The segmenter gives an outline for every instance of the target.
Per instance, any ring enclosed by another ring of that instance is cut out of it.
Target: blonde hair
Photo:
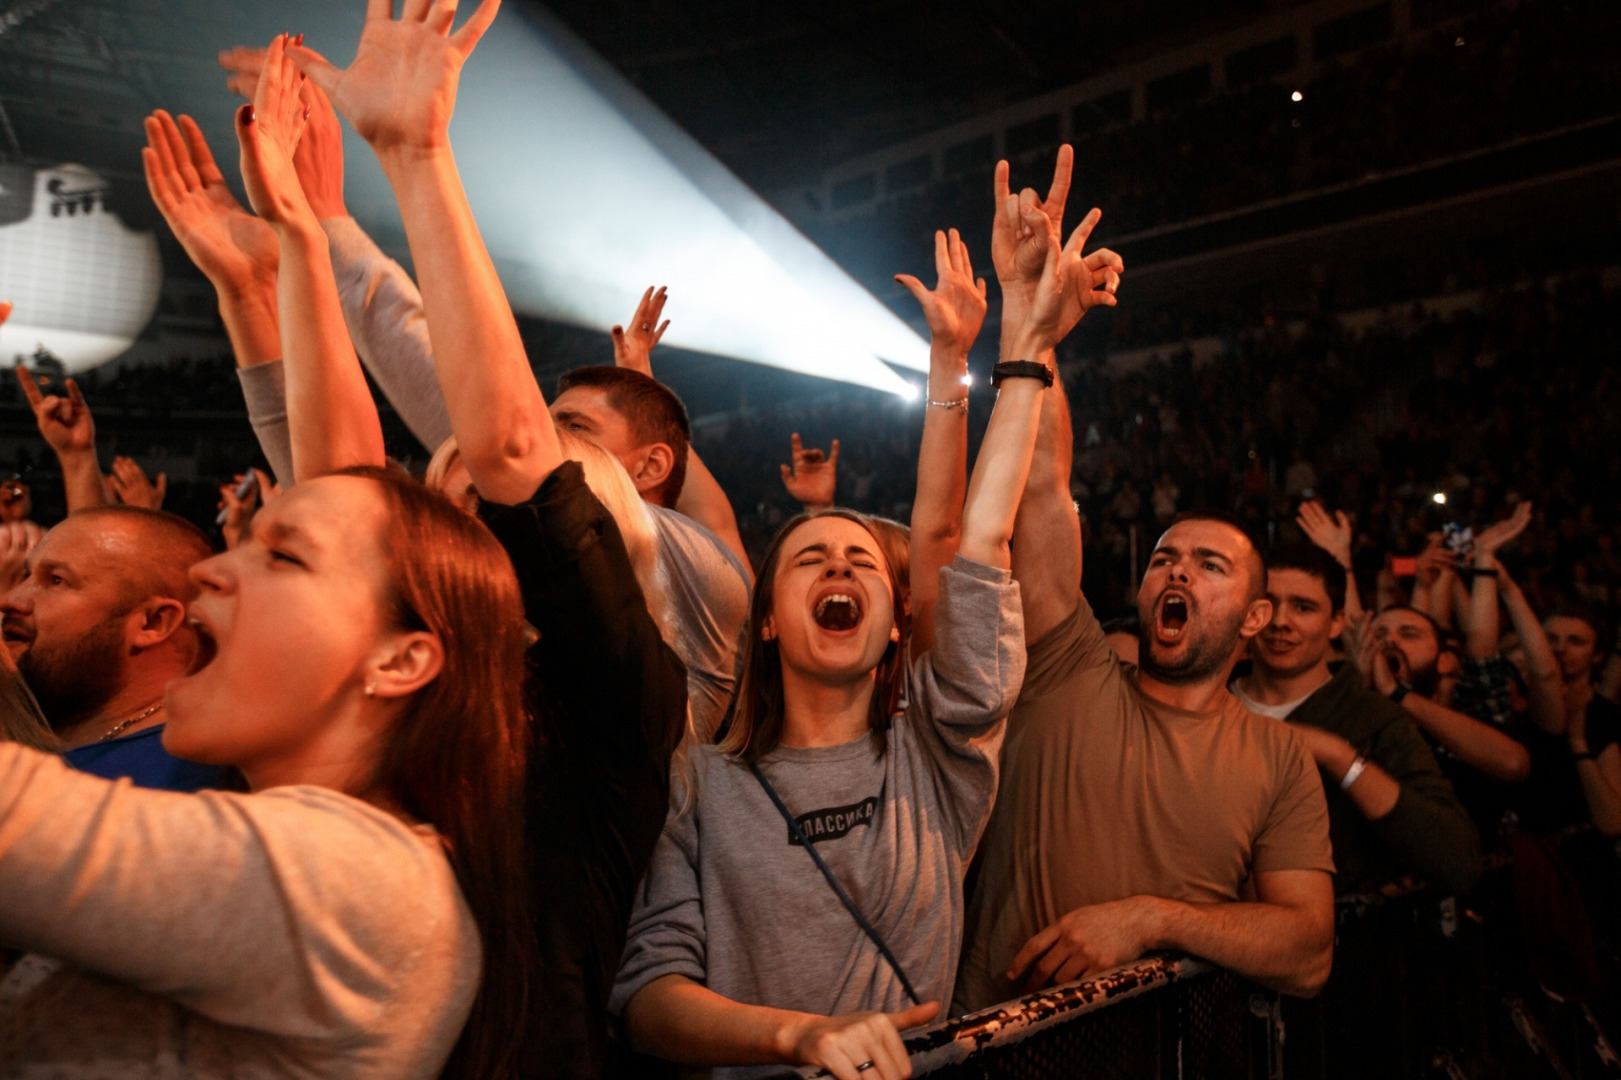
[[[14,667],[0,674],[0,742],[14,742],[33,749],[60,754],[62,747],[45,719],[32,693]]]
[[[581,464],[587,486],[613,517],[620,531],[634,575],[642,591],[649,611],[666,642],[675,647],[676,633],[669,600],[668,573],[659,556],[659,544],[652,515],[623,466],[613,455],[596,444],[559,428],[557,434],[564,458]],[[427,486],[443,492],[449,473],[459,460],[459,447],[454,435],[442,442],[430,461],[423,480]]]

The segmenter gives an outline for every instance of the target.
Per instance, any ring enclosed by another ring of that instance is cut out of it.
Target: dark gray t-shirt
[[[839,879],[900,961],[923,1000],[949,1001],[963,928],[962,879],[994,799],[1003,721],[1019,690],[1025,665],[1019,592],[1009,573],[959,558],[941,572],[936,649],[912,663],[908,710],[890,726],[881,755],[870,736],[829,748],[779,747],[760,760],[763,771]],[[626,953],[609,1007],[618,1014],[640,989],[664,975],[682,974],[737,1002],[830,1015],[866,1010],[899,1010],[911,1005],[898,978],[830,887],[747,767],[702,744],[692,751],[693,806],[682,813],[683,784],[673,784],[672,809],[632,915]],[[716,1069],[716,1077],[741,1078],[781,1071],[774,1067]]]

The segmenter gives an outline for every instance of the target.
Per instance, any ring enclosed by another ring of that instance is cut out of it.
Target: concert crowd
[[[903,1034],[1168,950],[1190,953],[1289,996],[1317,995],[1335,970],[1335,901],[1408,876],[1442,896],[1468,896],[1495,851],[1576,831],[1621,838],[1621,669],[1611,647],[1621,584],[1614,458],[1599,417],[1621,413],[1614,290],[1593,267],[1492,287],[1453,311],[1414,309],[1357,329],[1329,317],[1235,331],[1214,361],[1185,352],[1127,374],[1084,359],[1071,334],[1130,305],[1129,267],[1093,237],[1101,212],[1070,204],[1076,158],[1060,147],[1046,191],[1010,189],[1005,161],[988,178],[990,220],[935,221],[932,282],[900,274],[932,337],[923,406],[775,403],[695,434],[682,400],[660,381],[655,346],[680,309],[680,282],[648,290],[600,363],[541,387],[462,188],[447,134],[459,77],[496,15],[486,0],[453,32],[454,4],[411,0],[401,15],[371,2],[357,56],[343,69],[291,36],[226,54],[248,206],[235,200],[197,123],[159,110],[146,120],[145,179],[175,238],[216,290],[248,422],[267,465],[226,479],[201,521],[165,510],[167,479],[128,457],[99,461],[93,409],[177,372],[57,385],[19,367],[16,383],[58,468],[67,515],[44,529],[20,479],[0,490],[0,1076],[600,1077],[653,1075],[670,1065],[741,1079],[815,1065],[841,1080],[911,1076]],[[416,278],[378,249],[344,207],[341,115],[371,147],[399,202]],[[384,418],[419,444],[412,470],[391,454]],[[202,365],[196,398],[215,401],[221,373]]]

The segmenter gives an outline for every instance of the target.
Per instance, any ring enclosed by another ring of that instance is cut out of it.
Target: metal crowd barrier
[[[1607,1032],[1621,1033],[1621,1001],[1614,976],[1621,967],[1621,862],[1609,845],[1591,833],[1564,840],[1560,854],[1591,924],[1591,950],[1603,980],[1595,991],[1551,993],[1548,960],[1537,963],[1541,927],[1525,928],[1527,884],[1506,856],[1492,859],[1480,885],[1465,898],[1440,897],[1407,880],[1370,894],[1342,898],[1338,904],[1335,968],[1323,993],[1309,1001],[1278,995],[1197,958],[1159,954],[1089,980],[1058,987],[932,1027],[906,1040],[915,1075],[937,1080],[1154,1080],[1358,1080],[1387,1077],[1456,1080],[1584,1080],[1621,1075]],[[808,1069],[790,1075],[809,1077],[827,1074]]]

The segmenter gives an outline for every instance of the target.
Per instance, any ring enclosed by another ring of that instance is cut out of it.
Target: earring
[[[376,687],[374,683],[368,682],[365,687],[364,690],[365,695],[369,697],[375,696]]]

